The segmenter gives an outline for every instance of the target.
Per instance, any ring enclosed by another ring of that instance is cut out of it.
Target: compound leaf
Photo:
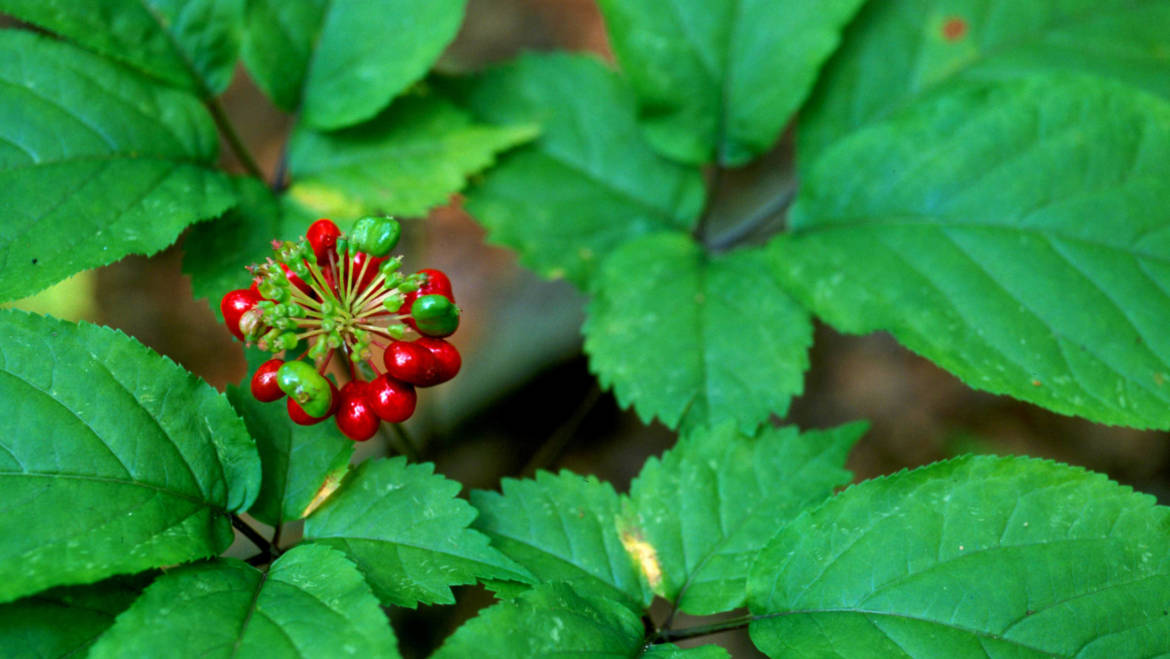
[[[1052,657],[1093,656],[1156,656],[1170,651],[1170,616],[1166,615],[1170,568],[1170,510],[1097,474],[1033,458],[965,457],[857,485],[785,527],[761,554],[748,581],[750,611],[759,618],[750,626],[753,641],[770,656]]]
[[[149,254],[171,244],[186,225],[219,214],[235,201],[229,178],[213,169],[219,143],[213,124],[196,98],[178,90],[160,87],[115,64],[64,43],[22,31],[0,31],[0,148],[0,203],[5,209],[4,230],[0,235],[0,301],[21,298],[81,270],[107,264],[132,253]]]
[[[399,657],[396,641],[387,619],[358,570],[337,551],[318,545],[300,545],[281,555],[266,574],[236,559],[221,559],[179,567],[158,578],[93,647],[91,658],[138,656],[227,657]]]
[[[433,207],[444,203],[466,183],[467,177],[493,163],[496,153],[531,139],[536,133],[536,126],[495,126],[475,123],[470,115],[441,98],[434,96],[404,96],[370,122],[328,134],[301,128],[290,139],[289,164],[294,183],[289,193],[303,205],[326,217],[356,217],[374,213],[422,217]]]
[[[148,573],[131,577],[115,577],[96,584],[54,588],[26,598],[0,605],[0,655],[8,657],[54,657],[83,656],[100,635],[114,623],[115,617],[131,605],[154,575]]]
[[[264,404],[254,398],[249,390],[250,376],[239,387],[229,386],[225,394],[243,419],[256,443],[262,465],[262,480],[257,498],[247,512],[262,522],[274,525],[281,522],[303,518],[322,488],[337,487],[346,471],[355,446],[353,442],[341,434],[333,423],[324,423],[311,426],[298,426],[289,419],[284,400]],[[250,364],[249,373],[256,367]]]
[[[829,498],[834,488],[850,481],[850,473],[842,467],[851,447],[865,430],[865,423],[856,423],[830,430],[799,433],[795,428],[763,429],[756,438],[739,434],[732,424],[696,431],[686,436],[659,460],[651,457],[631,485],[630,500],[622,531],[628,549],[640,560],[655,591],[683,611],[696,615],[721,613],[743,606],[748,570],[755,557],[779,529],[805,509]]]
[[[257,0],[249,3],[243,58],[254,78],[277,105],[291,112],[299,108],[302,122],[315,129],[333,130],[368,120],[387,106],[393,98],[423,76],[455,35],[461,23],[466,0],[375,0],[367,2],[326,2],[322,0]]]
[[[129,65],[158,79],[206,98],[223,92],[231,80],[240,46],[245,0],[89,0],[83,3],[72,0],[0,0],[0,10],[61,35],[105,56]]]
[[[644,642],[644,629],[639,615],[614,601],[596,596],[580,594],[565,584],[551,583],[537,586],[513,598],[497,603],[460,627],[433,656],[437,659],[460,659],[467,657],[510,659],[518,657],[561,657],[566,655],[632,657],[637,656]]]
[[[668,427],[690,429],[735,420],[745,432],[752,432],[772,414],[784,415],[792,396],[801,391],[813,329],[808,314],[785,293],[768,262],[768,256],[757,249],[743,249],[710,258],[688,235],[661,233],[626,243],[605,261],[597,280],[584,327],[586,352],[590,355],[590,367],[604,385],[613,387],[620,405],[631,405],[646,423],[656,417]]]
[[[559,54],[555,55],[527,55],[475,78],[452,83],[453,91],[480,117],[495,124],[540,124],[542,133],[536,141],[507,155],[466,193],[466,209],[488,229],[490,239],[518,251],[523,262],[545,276],[566,278],[584,288],[600,260],[622,243],[647,233],[668,229],[689,229],[700,213],[705,195],[700,170],[672,163],[657,155],[643,139],[637,126],[633,96],[618,76],[592,57]]]
[[[362,570],[378,598],[387,605],[414,607],[418,602],[451,604],[455,601],[449,586],[474,583],[477,578],[528,581],[532,578],[520,567],[489,545],[488,537],[467,527],[477,514],[467,502],[456,497],[461,485],[436,474],[431,463],[408,465],[404,458],[367,461],[350,474],[338,489],[305,522],[305,539],[342,550]]]
[[[774,241],[774,254],[790,289],[824,319],[846,333],[888,329],[899,341],[959,376],[970,385],[1101,422],[1147,428],[1170,428],[1170,333],[1170,215],[1164,201],[1170,194],[1166,165],[1170,160],[1170,104],[1106,80],[1081,78],[978,86],[949,94],[840,142],[810,169],[789,219],[792,233]]]
[[[867,3],[849,28],[839,52],[826,65],[820,82],[801,114],[799,143],[805,165],[818,158],[831,143],[865,126],[881,120],[959,80],[991,80],[1004,81],[1059,72],[1084,72],[1114,78],[1170,98],[1170,54],[1165,37],[1170,23],[1170,6],[1160,0],[1050,0],[1027,2],[1008,0],[912,0]]]
[[[6,498],[0,510],[0,601],[6,601],[56,585],[93,582],[106,577],[218,554],[233,542],[230,513],[247,509],[260,486],[260,465],[253,442],[226,400],[207,384],[120,332],[87,324],[76,325],[12,310],[0,313],[0,482]]]
[[[672,0],[668,2],[630,2],[622,0],[600,0],[612,44],[639,101],[641,120],[648,139],[662,152],[685,162],[700,164],[714,160],[723,165],[740,165],[769,150],[812,86],[821,65],[837,46],[841,29],[862,4],[861,0]]]

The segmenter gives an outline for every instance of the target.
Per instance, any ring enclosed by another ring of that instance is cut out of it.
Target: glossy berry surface
[[[327,254],[334,249],[337,241],[341,234],[336,224],[330,220],[322,218],[316,221],[307,230],[306,237],[319,263],[327,263]]]
[[[400,423],[406,421],[414,413],[417,403],[417,393],[411,384],[397,380],[387,374],[382,374],[368,384],[367,395],[371,407],[377,416],[383,420],[392,423]]]
[[[335,421],[340,431],[354,441],[365,441],[371,438],[377,431],[380,421],[369,401],[368,391],[370,384],[355,380],[346,384],[340,391],[338,408],[335,414]]]
[[[246,339],[240,328],[240,320],[245,313],[255,308],[262,298],[258,292],[250,288],[230,291],[222,298],[220,307],[225,324],[235,337],[242,341]]]
[[[438,383],[449,381],[457,375],[461,367],[461,355],[455,347],[444,339],[424,336],[412,342],[427,349],[435,359]]]
[[[394,341],[387,349],[384,355],[384,364],[387,374],[394,378],[413,385],[424,387],[431,386],[439,382],[438,364],[430,351],[414,342]]]
[[[437,294],[419,296],[412,304],[410,308],[410,313],[415,328],[420,334],[433,337],[445,337],[454,333],[458,327],[460,320],[460,311],[447,297]]]
[[[285,392],[278,386],[276,372],[285,363],[281,359],[275,358],[267,361],[258,368],[252,378],[250,388],[254,397],[261,402],[272,402],[286,396]]]

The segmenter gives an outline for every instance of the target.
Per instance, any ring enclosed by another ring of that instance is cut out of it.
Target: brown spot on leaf
[[[941,30],[943,38],[948,41],[953,42],[961,40],[966,36],[968,29],[968,23],[962,18],[956,16],[952,16],[945,19]]]
[[[1035,387],[1038,387],[1042,386],[1042,382],[1038,380],[1034,380],[1030,383]]]

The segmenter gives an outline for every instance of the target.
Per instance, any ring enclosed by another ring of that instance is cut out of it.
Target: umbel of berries
[[[251,379],[251,392],[259,401],[274,402],[284,398],[290,418],[301,425],[314,424],[332,416],[341,432],[359,442],[373,437],[382,421],[401,423],[413,414],[417,400],[416,387],[429,387],[452,379],[458,372],[462,361],[456,348],[444,339],[458,328],[460,316],[447,275],[429,268],[406,276],[400,272],[401,257],[390,257],[402,230],[395,218],[369,217],[357,221],[347,236],[329,219],[317,220],[300,241],[273,241],[274,255],[250,269],[253,276],[251,287],[228,292],[220,302],[225,324],[238,339],[275,355],[259,367]],[[339,388],[327,374],[335,358],[341,360],[351,380]]]

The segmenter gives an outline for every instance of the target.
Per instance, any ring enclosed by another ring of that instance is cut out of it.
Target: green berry
[[[350,236],[355,249],[375,257],[384,257],[396,246],[401,234],[401,226],[395,219],[388,217],[365,217],[356,222]]]
[[[325,417],[332,406],[332,392],[328,381],[306,362],[297,360],[286,362],[277,371],[277,383],[280,389],[296,402],[305,413],[315,418]]]
[[[419,296],[411,306],[410,314],[419,332],[425,335],[435,337],[442,337],[449,336],[458,328],[460,311],[447,297],[437,294]]]

